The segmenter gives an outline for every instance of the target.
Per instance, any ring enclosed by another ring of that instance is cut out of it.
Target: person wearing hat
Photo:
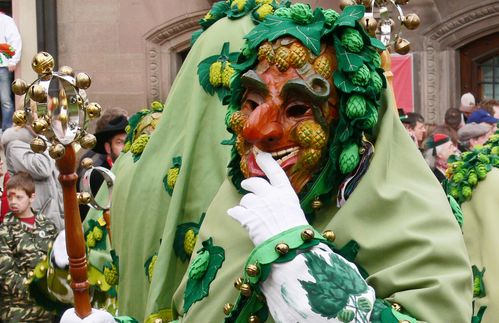
[[[476,109],[476,103],[475,98],[473,94],[469,92],[463,94],[460,100],[460,106],[459,110],[463,113],[466,118]]]
[[[429,136],[425,144],[424,158],[436,177],[441,182],[446,178],[445,175],[447,167],[447,161],[450,156],[458,152],[457,148],[448,135],[440,133],[435,133]]]
[[[481,108],[476,110],[472,113],[470,115],[468,118],[467,123],[486,123],[492,125],[494,128],[494,132],[497,128],[497,123],[499,119],[494,117],[488,112],[484,109]]]
[[[126,134],[125,129],[128,123],[126,111],[120,108],[112,108],[105,112],[97,122],[95,135],[97,142],[93,149],[87,152],[81,157],[78,172],[79,180],[83,177],[85,170],[81,165],[81,161],[86,158],[91,158],[95,167],[100,166],[110,170],[123,149],[126,138]],[[90,185],[93,195],[97,193],[104,179],[99,173],[95,172],[90,176]],[[83,221],[89,209],[89,206],[81,204],[80,207],[80,215]]]
[[[459,129],[458,134],[459,140],[463,147],[468,151],[474,148],[479,145],[483,145],[488,139],[492,133],[492,127],[487,124],[483,123],[479,124],[475,123],[469,123]]]

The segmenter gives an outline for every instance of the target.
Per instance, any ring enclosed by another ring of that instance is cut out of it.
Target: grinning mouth
[[[298,154],[300,148],[297,146],[285,149],[279,151],[269,152],[274,159],[281,165],[286,161],[294,156]],[[258,148],[254,146],[253,151],[255,155],[259,152],[262,152]]]

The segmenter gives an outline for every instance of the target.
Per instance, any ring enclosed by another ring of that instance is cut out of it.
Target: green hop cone
[[[291,19],[292,17],[291,13],[291,9],[290,8],[282,7],[277,9],[276,9],[274,13],[275,16],[287,18]]]
[[[221,85],[222,85],[222,62],[218,61],[216,61],[210,65],[209,72],[209,81],[212,86],[217,87]]]
[[[383,82],[381,77],[378,72],[374,71],[370,74],[372,82],[372,83],[376,93],[377,94],[381,93],[381,91],[383,86]]]
[[[478,179],[481,180],[485,179],[487,175],[487,170],[486,166],[482,164],[478,164],[475,169],[478,176]]]
[[[333,25],[336,21],[339,16],[339,15],[335,10],[331,9],[323,9],[322,12],[325,18],[325,20],[326,24]]]
[[[246,0],[233,0],[231,4],[231,8],[234,9],[238,8],[236,9],[240,12],[242,12],[243,11],[246,4]]]
[[[483,288],[482,285],[482,281],[479,276],[475,276],[473,279],[473,296],[475,297],[479,297],[482,292]]]
[[[106,283],[110,285],[110,286],[114,286],[118,284],[119,280],[119,276],[116,268],[113,264],[112,267],[112,268],[105,267],[104,270],[104,275]]]
[[[450,194],[454,199],[458,199],[460,194],[459,195],[459,190],[456,186],[452,187],[450,191]]]
[[[357,53],[361,51],[364,45],[362,37],[360,33],[360,32],[355,29],[351,28],[346,28],[341,37],[341,42],[344,47],[349,51],[355,53]]]
[[[346,115],[351,119],[358,118],[364,116],[366,112],[367,106],[367,104],[365,98],[361,95],[353,94],[348,100],[346,106]]]
[[[471,199],[472,191],[471,187],[467,186],[463,186],[462,189],[462,194],[464,198],[468,200],[470,197]]]
[[[346,174],[350,173],[355,170],[355,169],[359,163],[360,159],[359,150],[358,146],[353,143],[349,145],[344,149],[343,150],[340,155],[339,162],[340,170],[342,174]]]
[[[142,134],[133,142],[130,148],[131,153],[135,155],[138,155],[142,153],[144,149],[147,144],[149,139],[149,135],[147,134]]]
[[[488,142],[492,142],[494,143],[499,141],[499,134],[494,134],[489,138]]]
[[[469,176],[468,177],[468,184],[472,186],[475,186],[477,184],[478,180],[477,174],[474,172],[470,172]]]
[[[89,232],[86,237],[86,242],[88,247],[90,248],[94,248],[96,244],[96,242],[94,238],[93,232]]]
[[[97,226],[96,225],[93,229],[93,234],[95,241],[101,241],[103,236],[103,232],[102,229]]]
[[[260,21],[263,21],[266,16],[272,14],[274,10],[271,4],[262,4],[256,11],[256,13]]]
[[[167,175],[167,184],[168,188],[172,190],[174,187],[176,183],[179,173],[180,170],[179,167],[173,167],[169,169]]]
[[[376,112],[368,115],[362,122],[359,126],[363,129],[365,130],[369,129],[373,129],[376,125],[378,121],[378,115]]]
[[[127,141],[124,146],[123,151],[125,153],[126,153],[130,150],[131,146],[131,143],[128,141]]]
[[[290,6],[291,14],[291,18],[296,22],[300,24],[305,24],[309,23],[312,19],[313,17],[313,13],[311,8],[310,5],[302,3],[295,3],[297,4],[293,4]]]
[[[205,250],[196,257],[193,261],[189,267],[188,272],[188,274],[189,278],[194,279],[199,279],[203,277],[206,272],[207,269],[210,261],[210,256],[209,251]]]
[[[493,155],[499,155],[499,146],[494,146],[493,148],[492,146],[491,153]]]
[[[230,86],[230,81],[235,71],[230,62],[226,62],[225,66],[223,70],[222,77],[222,85],[227,88],[231,87]]]
[[[352,310],[348,309],[342,309],[338,314],[337,319],[342,322],[346,323],[350,322],[354,319],[355,315],[355,314]]]
[[[464,180],[465,175],[464,172],[461,171],[456,173],[455,174],[452,179],[452,180],[454,183],[458,183]]]
[[[132,126],[128,125],[125,127],[125,131],[127,134],[130,133],[131,127]]]
[[[490,158],[486,155],[482,153],[479,153],[478,156],[478,160],[481,162],[485,164],[489,164],[490,162]]]
[[[192,253],[194,249],[196,242],[197,236],[194,231],[195,230],[189,229],[185,234],[184,238],[184,242],[183,245],[185,253],[190,256]]]
[[[376,68],[380,68],[381,66],[382,60],[381,62],[381,57],[377,51],[370,51],[369,53],[369,57],[372,63]]]
[[[157,255],[154,255],[151,259],[151,260],[148,267],[148,277],[151,282],[154,272],[155,266],[157,259]]]
[[[368,83],[371,76],[370,72],[367,66],[365,64],[360,67],[358,71],[354,73],[352,79],[352,83],[355,85],[362,86],[366,86]]]
[[[157,101],[153,101],[151,104],[151,107],[153,111],[159,112],[163,111],[164,107],[164,106],[161,102]]]

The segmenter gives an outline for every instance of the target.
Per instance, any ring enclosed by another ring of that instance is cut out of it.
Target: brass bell
[[[48,123],[45,119],[39,118],[32,123],[32,127],[35,133],[39,134],[43,134],[44,133],[48,130],[49,125]]]
[[[224,313],[225,315],[229,315],[234,307],[234,305],[230,303],[226,303],[224,306]]]
[[[51,73],[55,65],[54,59],[49,53],[45,52],[38,52],[34,57],[32,61],[32,67],[35,72],[40,75],[41,74],[47,74]]]
[[[90,119],[94,119],[100,117],[102,111],[102,107],[97,103],[93,102],[86,107],[86,111]]]
[[[68,274],[66,278],[67,281],[70,282],[71,282],[72,278],[71,274]]]
[[[251,264],[246,267],[246,273],[251,277],[256,277],[260,273],[259,269],[257,265]]]
[[[94,135],[90,134],[87,134],[81,138],[79,142],[80,142],[81,147],[85,149],[90,149],[94,147],[96,145],[97,141],[96,137]]]
[[[54,159],[59,159],[64,156],[65,152],[65,148],[62,144],[58,143],[57,144],[53,144],[49,149],[49,155]]]
[[[369,35],[374,36],[378,27],[378,23],[376,19],[373,17],[364,17],[361,19],[361,23],[366,31]]]
[[[401,310],[401,305],[397,303],[393,303],[391,306],[393,310],[396,310],[394,311],[400,312]]]
[[[27,116],[24,110],[18,110],[14,112],[13,119],[13,123],[17,126],[22,127],[26,124],[27,120]]]
[[[36,137],[31,141],[30,146],[32,151],[36,153],[42,153],[46,150],[47,146],[46,142],[41,138],[40,137]]]
[[[323,237],[329,241],[333,243],[336,238],[336,237],[335,233],[331,230],[327,230],[323,232]]]
[[[34,276],[34,272],[33,271],[29,271],[28,274],[28,278],[32,278]]]
[[[241,285],[243,284],[243,280],[242,277],[240,277],[234,282],[234,286],[236,289],[240,289]]]
[[[403,18],[403,22],[402,22],[405,27],[410,30],[414,30],[419,27],[421,21],[418,15],[414,13],[410,13]]]
[[[163,323],[163,320],[160,318],[156,318],[154,321],[154,323]]]
[[[357,4],[355,0],[341,0],[340,2],[340,6],[341,10],[344,10],[345,7],[355,5]]]
[[[40,271],[43,272],[44,272],[48,269],[43,265],[40,266]]]
[[[245,283],[241,285],[240,290],[241,294],[246,297],[247,297],[251,296],[252,290],[251,291],[251,286],[248,284]]]
[[[46,100],[47,95],[45,90],[41,85],[35,84],[36,85],[32,85],[28,90],[28,94],[31,99],[35,101],[40,103],[44,103]]]
[[[251,315],[248,320],[249,323],[260,323],[260,321],[259,317],[255,315]]]
[[[303,241],[307,242],[313,239],[315,234],[314,235],[314,231],[310,229],[306,229],[301,233],[301,237]]]
[[[410,49],[410,43],[408,40],[401,38],[397,38],[394,45],[395,47],[395,52],[402,55],[409,53]]]
[[[48,275],[53,275],[55,271],[54,268],[51,267],[48,272],[50,274]]]
[[[60,73],[64,75],[68,75],[73,77],[75,76],[73,68],[72,68],[69,66],[62,66],[61,68],[60,66],[59,73]]]
[[[26,82],[24,80],[20,79],[17,79],[12,82],[11,87],[14,94],[19,95],[24,95],[26,92],[28,88],[28,86]]]
[[[79,192],[81,193],[77,193],[77,199],[78,203],[84,205],[89,203],[91,199],[91,197],[90,193],[86,192]]]
[[[81,72],[77,74],[75,79],[76,85],[79,89],[86,89],[90,87],[91,83],[91,79],[86,73],[82,72]]]
[[[96,284],[99,286],[103,285],[101,284],[103,283],[99,280],[97,280]]]
[[[312,208],[315,210],[319,210],[322,206],[322,202],[318,199],[320,198],[316,198],[312,203]]]
[[[276,245],[275,249],[280,255],[284,255],[288,253],[289,251],[289,246],[285,243],[280,243]]]
[[[92,159],[87,157],[85,158],[81,161],[81,166],[85,169],[89,169],[94,166],[94,163]]]

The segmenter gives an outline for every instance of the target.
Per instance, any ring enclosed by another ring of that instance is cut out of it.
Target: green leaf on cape
[[[341,71],[346,72],[356,72],[364,63],[364,57],[361,55],[355,53],[351,53],[346,50],[341,43],[341,42],[335,35],[335,40],[334,42],[336,51],[336,55],[338,62],[338,67]]]
[[[345,7],[345,8],[336,21],[334,25],[334,27],[345,27],[343,26],[353,27],[355,26],[355,22],[363,17],[365,12],[365,7],[362,5],[357,5],[353,6],[349,6]]]

